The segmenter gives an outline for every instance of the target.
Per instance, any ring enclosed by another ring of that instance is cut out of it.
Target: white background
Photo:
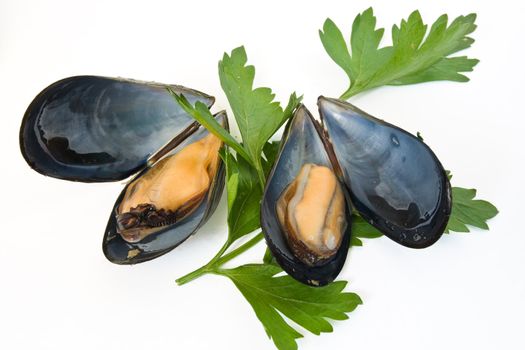
[[[334,322],[334,334],[308,335],[298,341],[300,349],[524,349],[525,299],[525,235],[523,231],[524,93],[523,3],[506,1],[437,1],[433,2],[351,1],[265,1],[258,3],[218,1],[155,2],[60,1],[0,1],[0,99],[1,125],[0,220],[0,336],[2,349],[273,349],[252,309],[228,279],[210,275],[178,288],[173,280],[205,263],[225,240],[225,201],[207,225],[195,236],[174,251],[151,262],[131,267],[114,265],[105,260],[101,250],[102,237],[111,208],[123,184],[82,184],[47,178],[29,169],[19,152],[18,128],[27,105],[40,90],[60,78],[82,74],[125,77],[186,85],[216,96],[215,112],[228,106],[217,77],[217,63],[223,52],[245,44],[250,62],[257,67],[256,86],[271,86],[282,101],[294,90],[305,95],[304,101],[314,113],[317,95],[338,96],[347,86],[346,76],[325,54],[316,32],[329,16],[348,34],[354,15],[372,5],[381,26],[387,28],[418,7],[427,23],[446,11],[451,17],[477,11],[479,28],[474,34],[476,42],[467,55],[481,59],[467,84],[444,82],[405,87],[381,88],[351,100],[362,109],[413,132],[420,131],[448,169],[454,171],[453,185],[477,188],[479,196],[496,204],[502,213],[489,223],[492,230],[448,235],[427,250],[408,250],[384,238],[366,241],[364,247],[352,249],[340,278],[351,281],[347,289],[359,293],[365,302],[345,322]],[[234,263],[257,262],[265,248],[261,245]]]

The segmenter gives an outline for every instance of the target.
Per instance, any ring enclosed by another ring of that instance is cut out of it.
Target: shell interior
[[[205,128],[201,127],[151,167],[144,170],[135,177],[124,189],[115,204],[106,229],[103,242],[103,249],[106,256],[110,261],[120,264],[132,264],[142,262],[164,254],[179,245],[204,224],[217,205],[224,185],[224,167],[216,151],[214,160],[206,168],[216,168],[208,173],[208,169],[199,169],[199,171],[206,170],[209,182],[206,186],[204,193],[198,194],[199,199],[191,203],[191,209],[179,217],[158,227],[152,227],[146,228],[146,234],[139,234],[140,237],[130,239],[126,241],[119,232],[118,216],[124,210],[132,209],[136,204],[146,204],[132,201],[126,203],[126,194],[144,177],[148,177],[148,173],[158,165],[165,166],[167,161],[174,158],[192,146],[209,140],[210,134]],[[184,181],[195,181],[191,178],[183,179],[180,173],[170,180],[170,188],[160,193],[162,198],[154,204],[158,205],[157,211],[161,209],[169,210],[170,201],[173,200],[172,195],[177,195],[178,189],[184,192],[185,186]],[[226,113],[221,112],[214,117],[223,125],[227,127]],[[160,208],[161,201],[166,201],[168,208]],[[188,203],[180,203],[179,209]],[[151,183],[147,182],[144,187],[150,187]],[[154,193],[158,189],[148,188]],[[216,143],[213,150],[218,151]]]
[[[296,112],[283,139],[281,148],[273,169],[269,177],[261,205],[261,223],[267,243],[273,255],[286,272],[299,281],[315,286],[324,285],[332,281],[338,275],[346,259],[349,243],[351,210],[349,206],[345,205],[345,216],[348,221],[337,252],[328,258],[324,259],[313,265],[306,263],[297,256],[291,248],[278,217],[277,204],[284,191],[296,178],[304,164],[313,164],[333,169],[317,129],[313,118],[303,105]]]
[[[186,146],[175,153],[167,156],[157,162],[141,176],[133,180],[127,187],[126,192],[117,210],[117,230],[127,242],[138,242],[148,235],[160,230],[164,226],[169,225],[181,220],[193,213],[205,197],[218,169],[219,157],[218,152],[222,144],[221,140],[213,134],[208,135]]]
[[[346,227],[345,208],[345,198],[338,180],[331,168],[310,163],[305,163],[302,167],[297,176],[286,188],[281,195],[277,203],[276,210],[279,221],[288,241],[288,245],[297,258],[312,266],[321,263],[335,255],[340,245]]]

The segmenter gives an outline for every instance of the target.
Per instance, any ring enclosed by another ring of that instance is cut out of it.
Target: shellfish
[[[267,244],[273,255],[286,272],[301,282],[316,286],[325,285],[333,281],[343,267],[349,249],[351,221],[351,208],[343,185],[335,174],[329,155],[324,146],[319,126],[305,107],[301,105],[295,113],[283,137],[279,154],[268,179],[261,205],[261,223]]]
[[[345,261],[349,244],[352,208],[368,222],[394,241],[410,248],[425,248],[436,242],[444,231],[451,211],[451,187],[445,171],[438,159],[429,147],[418,138],[393,125],[373,117],[344,101],[320,97],[318,103],[322,124],[317,123],[303,105],[297,110],[284,135],[281,148],[267,183],[261,207],[261,223],[268,246],[276,260],[287,273],[301,282],[316,286],[327,284],[337,276]]]
[[[446,172],[435,154],[422,140],[400,128],[371,116],[348,103],[340,100],[320,97],[318,103],[320,114],[338,163],[343,172],[344,182],[350,194],[352,203],[361,216],[385,235],[398,243],[411,248],[425,248],[436,242],[441,236],[446,227],[451,210],[451,187]]]
[[[220,199],[224,185],[225,170],[218,152],[223,143],[201,126],[178,144],[168,153],[138,174],[122,191],[114,206],[107,225],[103,240],[103,250],[106,257],[114,263],[125,264],[142,262],[164,254],[179,245],[198,230],[213,213]],[[220,124],[228,129],[227,118],[223,111],[214,116]],[[193,171],[192,175],[187,173]]]
[[[45,175],[73,181],[96,182],[121,180],[136,174],[118,198],[110,217],[103,241],[103,251],[110,261],[121,264],[132,264],[152,259],[174,248],[198,229],[213,212],[219,200],[224,184],[224,168],[217,152],[223,143],[193,120],[178,104],[165,88],[170,87],[175,93],[182,94],[193,104],[198,100],[210,107],[214,101],[214,97],[181,86],[93,76],[76,76],[61,80],[49,86],[36,96],[25,113],[20,132],[20,145],[23,156],[33,169]],[[224,127],[228,128],[226,114],[222,112],[214,116]]]

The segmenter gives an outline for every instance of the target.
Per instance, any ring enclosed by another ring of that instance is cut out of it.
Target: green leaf
[[[222,155],[226,165],[228,205],[228,219],[229,237],[228,242],[230,243],[260,227],[259,219],[260,203],[262,196],[262,191],[261,186],[259,186],[257,174],[252,166],[245,160],[241,157],[236,157],[226,150]]]
[[[323,45],[329,56],[344,70],[351,80],[353,80],[355,76],[353,69],[352,60],[345,40],[340,30],[330,18],[327,18],[323,26],[323,30],[319,30],[319,35]]]
[[[362,246],[363,244],[361,238],[368,238],[366,239],[378,238],[382,236],[382,233],[380,232],[374,227],[368,223],[360,216],[354,213],[352,216],[352,224],[351,241],[350,246]]]
[[[286,121],[292,117],[294,112],[297,108],[301,102],[303,98],[303,96],[297,96],[295,91],[290,96],[286,107],[285,108],[283,112],[284,116],[279,126],[279,127],[283,125]]]
[[[453,202],[451,215],[445,232],[447,233],[451,231],[460,232],[470,232],[468,226],[472,226],[487,230],[489,229],[486,221],[498,214],[497,208],[489,202],[484,200],[474,199],[476,195],[476,190],[457,187],[452,187],[452,194]]]
[[[279,103],[274,100],[275,96],[269,88],[260,87],[253,89],[255,68],[247,63],[247,57],[244,47],[241,46],[233,50],[230,55],[225,53],[219,64],[219,74],[221,85],[227,97],[238,125],[242,138],[244,146],[259,175],[260,182],[264,184],[264,172],[262,168],[261,155],[264,145],[269,139],[292,114],[300,100],[295,93],[291,95],[288,105],[284,112]]]
[[[327,319],[344,320],[348,318],[347,313],[351,312],[362,302],[358,295],[353,293],[342,292],[348,282],[342,281],[334,282],[324,287],[310,287],[300,283],[289,276],[274,277],[283,270],[273,265],[263,264],[248,264],[229,270],[218,270],[217,272],[230,278],[251,305],[260,321],[262,322],[266,332],[273,341],[278,349],[285,350],[297,349],[296,339],[303,336],[285,320],[282,315],[307,330],[317,335],[323,332],[332,332],[333,328]]]
[[[263,257],[263,262],[266,264],[271,264],[275,266],[279,267],[279,266],[276,260],[272,254],[269,248],[267,247],[265,251],[265,253]]]
[[[263,150],[264,158],[262,161],[263,168],[264,170],[265,176],[268,176],[275,162],[279,149],[280,145],[280,141],[275,141],[271,142],[269,141],[264,145]]]
[[[181,107],[191,116],[212,133],[219,138],[226,144],[234,149],[239,154],[248,161],[251,161],[251,159],[244,149],[231,135],[228,131],[221,126],[213,116],[206,105],[198,100],[194,106],[192,106],[183,94],[178,95],[168,86],[167,89]]]
[[[447,57],[471,46],[474,40],[467,36],[476,29],[475,23],[476,15],[459,16],[448,25],[448,15],[442,15],[436,20],[427,35],[427,25],[424,24],[418,11],[414,11],[407,20],[402,20],[400,26],[394,25],[392,29],[392,46],[379,47],[385,29],[376,29],[376,20],[371,7],[357,16],[353,22],[350,43],[351,53],[340,31],[330,18],[324,22],[323,30],[319,32],[322,44],[329,55],[345,72],[350,80],[350,87],[342,94],[341,98],[346,99],[366,90],[385,85],[405,85],[440,80],[463,82],[468,81],[467,77],[460,73],[472,71],[474,66],[480,61],[476,59],[470,59],[465,56],[455,57]]]

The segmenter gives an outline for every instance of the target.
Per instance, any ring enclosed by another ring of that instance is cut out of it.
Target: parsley
[[[351,234],[352,232],[351,241],[351,246],[362,246],[363,244],[361,238],[377,238],[382,236],[382,233],[380,232],[374,227],[368,223],[360,216],[354,213],[352,216],[352,227]]]
[[[467,58],[466,56],[454,57],[449,56],[471,46],[474,40],[467,36],[475,30],[475,14],[458,17],[447,27],[448,15],[442,15],[435,21],[427,35],[427,26],[423,22],[419,12],[414,10],[407,20],[402,20],[400,26],[394,25],[392,29],[392,46],[379,47],[384,33],[384,28],[376,29],[376,18],[373,14],[373,10],[370,8],[357,16],[353,22],[350,43],[351,53],[341,32],[332,20],[327,19],[319,33],[323,46],[331,58],[343,69],[350,79],[350,87],[340,96],[343,100],[362,92],[377,87],[388,85],[405,85],[440,80],[448,80],[460,82],[465,82],[469,80],[466,76],[459,73],[472,71],[479,60]]]
[[[274,342],[278,349],[297,349],[296,339],[303,336],[287,323],[281,314],[305,329],[317,335],[323,332],[332,332],[333,328],[326,319],[344,320],[349,317],[345,314],[352,311],[362,302],[359,296],[353,293],[342,292],[347,283],[343,281],[334,282],[325,287],[317,288],[307,286],[296,281],[288,275],[278,277],[274,276],[282,271],[278,266],[266,264],[249,264],[232,269],[216,271],[216,273],[226,276],[232,281],[251,305],[259,319],[262,323],[268,335]]]
[[[271,136],[291,117],[292,113],[300,102],[301,98],[294,93],[289,98],[288,106],[283,110],[278,102],[274,101],[275,96],[269,88],[261,87],[254,89],[253,85],[255,74],[255,69],[252,65],[247,66],[247,57],[244,47],[241,46],[233,50],[230,55],[225,53],[219,64],[219,74],[221,85],[227,97],[238,125],[243,141],[244,146],[252,161],[259,176],[260,184],[265,182],[261,159],[261,155],[264,146]]]
[[[484,200],[474,199],[476,195],[476,190],[457,187],[452,187],[452,196],[453,200],[451,216],[445,231],[447,234],[451,231],[460,232],[469,232],[467,225],[476,227],[487,230],[490,229],[485,221],[497,215],[498,211],[496,207],[490,203]]]
[[[262,195],[262,190],[257,181],[257,175],[253,167],[242,158],[236,158],[231,152],[225,151],[225,161],[227,172],[228,222],[229,240],[233,241],[247,234],[256,230],[260,227],[259,218],[259,214],[260,206],[259,202]]]

